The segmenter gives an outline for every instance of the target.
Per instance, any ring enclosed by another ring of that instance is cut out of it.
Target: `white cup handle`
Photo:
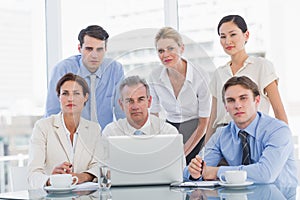
[[[221,173],[219,178],[222,183],[227,183],[226,180],[224,173]],[[224,176],[224,180],[223,178]]]
[[[76,176],[72,176],[72,179],[74,182],[71,186],[73,186],[77,184],[78,182],[78,177]],[[75,180],[76,181],[74,181],[74,180]]]

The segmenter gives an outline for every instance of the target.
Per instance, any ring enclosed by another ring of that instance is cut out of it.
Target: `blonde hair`
[[[157,45],[158,40],[163,39],[172,39],[179,45],[177,46],[182,46],[183,44],[182,38],[180,34],[174,29],[171,27],[164,27],[160,29],[156,35],[155,40],[155,48]]]

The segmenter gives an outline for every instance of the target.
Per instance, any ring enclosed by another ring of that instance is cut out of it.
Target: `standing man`
[[[119,103],[122,109],[126,113],[126,118],[110,123],[103,131],[103,136],[129,135],[145,135],[168,134],[179,134],[176,128],[163,120],[154,115],[150,115],[148,109],[150,108],[152,100],[149,89],[149,86],[146,81],[138,76],[130,76],[122,81],[120,85],[120,96]]]
[[[74,55],[58,63],[53,69],[48,87],[48,92],[47,96],[45,117],[55,114],[60,112],[60,105],[55,92],[55,87],[59,79],[64,75],[69,72],[76,74],[84,78],[87,82],[91,91],[88,101],[82,113],[82,117],[83,117],[89,120],[96,121],[101,125],[102,129],[109,123],[113,121],[113,113],[117,119],[122,118],[125,116],[118,104],[115,90],[124,76],[124,72],[121,64],[109,58],[105,58],[105,54],[107,50],[107,41],[109,37],[108,33],[101,27],[97,25],[91,25],[86,28],[81,30],[78,36],[79,43],[78,48],[80,55]]]
[[[205,161],[202,167],[202,158],[198,154],[184,170],[184,180],[197,180],[201,179],[208,180],[214,180],[220,177],[220,174],[229,170],[243,170],[247,171],[247,180],[257,183],[270,183],[281,184],[287,186],[296,186],[298,181],[296,176],[297,172],[297,168],[294,156],[294,149],[291,131],[286,123],[257,111],[260,100],[260,95],[258,87],[251,79],[245,76],[238,77],[234,76],[223,85],[222,96],[226,111],[229,113],[233,120],[227,126],[217,129],[217,131],[210,139],[206,145],[205,152]],[[217,167],[217,163],[223,158],[228,162],[229,166],[223,166]]]

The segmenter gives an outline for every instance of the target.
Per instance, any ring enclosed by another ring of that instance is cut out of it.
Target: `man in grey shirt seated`
[[[120,96],[119,103],[126,116],[126,119],[120,119],[107,125],[103,131],[103,136],[131,135],[145,135],[168,134],[178,134],[177,129],[173,126],[165,122],[165,120],[159,118],[153,115],[149,115],[148,109],[151,105],[152,99],[151,94],[150,96],[149,86],[146,81],[138,76],[130,76],[123,80],[120,85]]]

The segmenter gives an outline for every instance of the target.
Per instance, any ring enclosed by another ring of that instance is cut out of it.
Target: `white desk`
[[[296,188],[279,188],[272,184],[268,184],[264,185],[254,185],[239,189],[234,189],[222,187],[211,189],[196,188],[192,189],[188,188],[171,188],[168,186],[151,186],[123,187],[111,188],[110,193],[113,200],[159,200],[163,199],[164,200],[209,199],[231,199],[234,197],[240,199],[255,200],[259,199],[270,200],[279,199],[300,200],[300,185]],[[49,194],[42,190],[40,192],[30,193],[36,195],[36,198],[30,198],[28,191],[23,191],[8,193],[4,193],[0,194],[0,199],[16,200],[23,199],[27,200],[32,199],[62,199],[66,200],[67,199],[77,200],[84,198],[91,200],[101,200],[99,191],[73,191],[72,193],[64,194],[66,196],[56,196],[56,194]]]

